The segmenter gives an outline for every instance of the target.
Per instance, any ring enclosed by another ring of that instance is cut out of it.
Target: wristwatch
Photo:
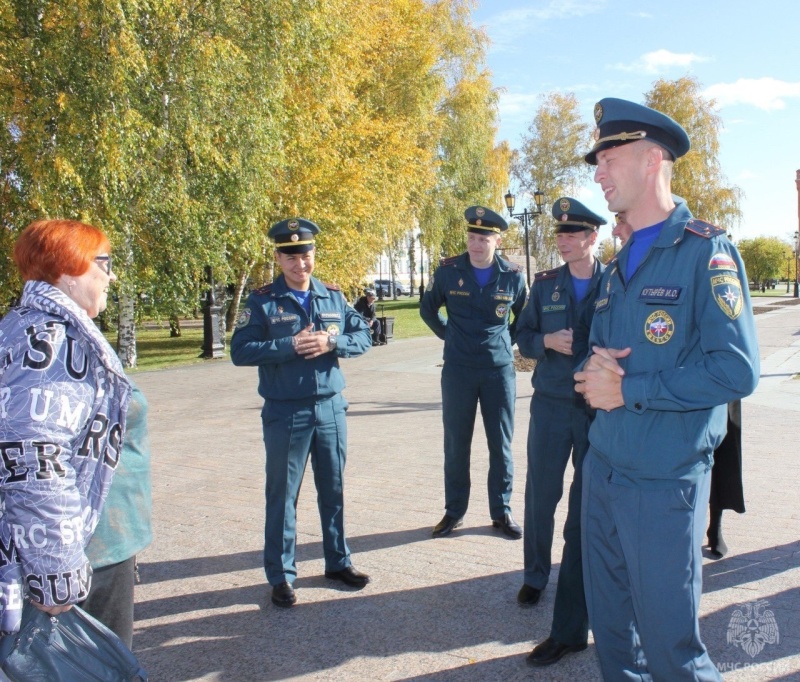
[[[327,341],[327,347],[329,351],[335,351],[337,347],[336,338],[337,337],[333,335],[329,335]]]

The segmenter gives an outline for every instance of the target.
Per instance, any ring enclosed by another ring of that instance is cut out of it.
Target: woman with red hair
[[[84,551],[94,531],[119,460],[131,388],[117,355],[91,320],[106,308],[109,286],[117,277],[113,274],[109,240],[98,228],[72,220],[43,220],[32,223],[22,232],[15,246],[14,259],[25,282],[19,304],[0,321],[0,632],[6,634],[18,631],[25,601],[55,616],[87,598],[93,572]]]

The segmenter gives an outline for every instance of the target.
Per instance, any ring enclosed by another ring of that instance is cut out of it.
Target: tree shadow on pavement
[[[743,554],[731,554],[724,558],[704,565],[703,574],[703,592],[707,593],[729,588],[763,579],[776,574],[800,568],[800,540],[782,545]]]
[[[267,585],[254,585],[166,597],[137,603],[136,651],[152,679],[195,679],[207,676],[215,680],[279,680],[293,678],[325,679],[341,665],[357,659],[350,667],[357,666],[363,679],[383,677],[369,661],[393,656],[397,667],[391,679],[528,679],[531,674],[524,661],[535,632],[543,636],[549,628],[552,606],[549,599],[540,609],[520,609],[514,604],[510,581],[517,582],[518,572],[513,572],[412,589],[370,595],[370,587],[357,593],[331,589],[330,581],[307,578],[298,589],[298,603],[293,609],[281,609],[270,604]],[[573,665],[596,666],[590,654],[581,654],[559,664],[562,676]],[[413,677],[414,671],[439,668],[448,669],[446,674]],[[473,665],[462,665],[483,652],[487,659]],[[172,622],[150,623],[170,613]],[[504,656],[501,649],[512,646],[516,652]],[[600,679],[578,674],[574,679]],[[500,598],[507,591],[512,597]]]

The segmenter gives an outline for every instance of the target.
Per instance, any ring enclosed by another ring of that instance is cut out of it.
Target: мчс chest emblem
[[[740,281],[738,278],[729,274],[724,274],[711,277],[711,286],[714,299],[720,308],[731,320],[736,320],[741,313],[743,308],[743,299]]]
[[[558,301],[560,297],[560,293],[558,291],[554,291],[551,296],[551,300],[554,302],[556,302]]]
[[[505,317],[508,311],[508,307],[506,303],[501,303],[496,306],[495,312],[497,317],[501,318]]]
[[[330,324],[326,326],[325,330],[328,334],[332,336],[336,336],[340,334],[340,329],[338,325],[334,324]]]
[[[673,336],[675,329],[673,320],[665,310],[657,310],[647,318],[644,331],[646,336],[649,341],[655,344],[660,345],[667,343]]]

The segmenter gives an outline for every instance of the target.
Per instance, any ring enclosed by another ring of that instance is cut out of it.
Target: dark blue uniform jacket
[[[600,285],[590,332],[589,349],[595,346],[618,349],[633,348],[630,356],[619,361],[626,373],[621,385],[625,405],[609,412],[598,410],[590,431],[590,442],[607,464],[636,483],[657,486],[667,479],[692,480],[712,463],[713,452],[725,436],[727,402],[745,397],[755,389],[759,375],[759,351],[744,265],[738,252],[723,230],[693,218],[685,204],[679,204],[666,222],[658,238],[628,283],[623,280],[629,245],[607,267]]]
[[[444,340],[444,360],[455,364],[484,368],[504,366],[513,362],[512,346],[515,338],[516,320],[524,306],[527,290],[524,278],[518,267],[495,255],[496,270],[485,287],[479,287],[470,264],[468,252],[443,261],[431,278],[420,306],[420,316],[440,339]],[[447,319],[438,311],[446,305]]]
[[[537,393],[557,398],[584,398],[575,392],[573,375],[576,364],[585,359],[586,348],[580,351],[573,342],[573,355],[567,355],[544,347],[544,335],[564,329],[576,329],[587,308],[592,307],[605,266],[596,259],[593,273],[586,297],[580,302],[576,302],[573,284],[568,265],[536,274],[528,302],[521,314],[517,324],[517,342],[520,353],[527,358],[536,359],[537,363],[532,378],[532,384]]]
[[[347,302],[338,288],[326,285],[315,278],[311,279],[311,314],[310,318],[288,288],[282,274],[273,283],[251,293],[239,317],[231,342],[231,359],[235,365],[259,366],[259,392],[262,397],[272,400],[325,399],[341,392],[345,386],[344,376],[339,366],[338,357],[354,357],[362,354],[372,347],[371,335],[366,322]],[[312,323],[315,331],[324,330],[337,336],[337,350],[308,360],[296,354],[291,338]]]

